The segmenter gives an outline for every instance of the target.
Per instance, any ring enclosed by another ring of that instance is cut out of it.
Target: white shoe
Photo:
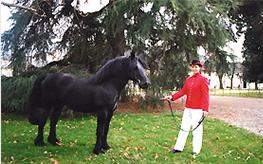
[[[197,157],[197,153],[193,152],[190,154],[192,154],[192,158],[195,159]]]

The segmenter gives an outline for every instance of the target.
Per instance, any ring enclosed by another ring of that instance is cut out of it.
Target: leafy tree
[[[218,47],[223,47],[228,41],[233,39],[233,34],[228,21],[228,13],[236,4],[236,0],[222,0],[218,1],[210,0],[140,0],[136,1],[132,0],[110,0],[109,3],[100,10],[92,13],[83,13],[80,9],[80,4],[78,0],[71,4],[72,0],[64,0],[64,3],[60,4],[52,0],[17,0],[15,5],[27,6],[27,10],[21,9],[21,7],[15,8],[11,18],[14,22],[12,28],[4,33],[2,37],[4,54],[6,56],[10,54],[15,75],[27,70],[28,65],[32,62],[32,58],[46,61],[46,55],[59,54],[63,57],[63,61],[73,63],[85,65],[91,73],[96,71],[98,67],[110,58],[118,56],[131,47],[133,49],[138,52],[145,52],[150,71],[150,76],[154,79],[152,87],[153,93],[160,91],[160,86],[170,88],[182,86],[184,79],[187,74],[187,67],[190,60],[198,57],[197,50],[197,46],[202,46],[210,52],[215,52]]]
[[[234,21],[238,26],[238,34],[240,34],[244,33],[245,35],[244,47],[243,56],[245,60],[244,59],[243,65],[245,66],[244,75],[245,79],[249,82],[255,82],[255,87],[257,90],[257,84],[261,82],[263,82],[263,76],[262,72],[263,66],[263,34],[262,36],[263,26],[262,24],[263,20],[263,2],[261,1],[243,1],[243,2],[236,10],[231,13],[231,15]]]
[[[216,72],[219,80],[219,87],[220,89],[224,89],[223,83],[223,79],[224,75],[227,75],[230,71],[230,65],[231,65],[230,61],[227,60],[228,57],[231,57],[231,54],[229,54],[225,51],[219,48],[217,48],[214,53],[215,54],[211,56],[210,55],[209,60],[206,61],[205,65],[211,73],[212,72]]]
[[[236,59],[237,57],[235,55],[231,54],[229,55],[230,59],[230,63],[229,68],[230,69],[229,73],[228,73],[230,77],[231,83],[230,89],[233,89],[233,84],[234,76],[236,72],[238,62],[237,64]]]

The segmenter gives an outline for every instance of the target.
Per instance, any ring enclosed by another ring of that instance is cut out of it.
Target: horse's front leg
[[[111,119],[113,115],[113,111],[108,111],[108,113],[106,119],[106,124],[103,136],[102,147],[105,151],[106,150],[110,149],[110,147],[107,142],[107,136],[110,124]]]
[[[45,146],[46,144],[44,142],[43,134],[45,123],[41,123],[43,124],[39,124],[38,127],[38,134],[34,141],[34,144],[37,146]]]
[[[54,108],[50,116],[50,130],[48,138],[48,142],[52,144],[53,145],[60,146],[61,144],[59,140],[57,139],[56,132],[56,127],[59,117],[61,114],[63,106],[61,105],[59,105],[55,107]]]
[[[101,111],[103,112],[99,112],[97,118],[97,126],[96,135],[97,137],[95,146],[93,150],[93,152],[94,154],[105,153],[103,149],[102,148],[103,140],[103,136],[106,124],[106,122],[107,112],[105,111]]]
[[[44,133],[44,127],[46,123],[46,121],[48,117],[49,112],[44,108],[41,109],[43,110],[39,113],[38,128],[38,134],[34,141],[34,144],[37,146],[45,146],[43,135]]]

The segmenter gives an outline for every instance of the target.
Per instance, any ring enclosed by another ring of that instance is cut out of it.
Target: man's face
[[[191,64],[190,69],[193,73],[199,73],[201,69],[202,68],[198,65],[192,65]]]

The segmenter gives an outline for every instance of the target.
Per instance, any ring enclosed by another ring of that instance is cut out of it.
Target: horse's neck
[[[106,85],[110,85],[114,90],[115,88],[119,95],[120,93],[124,88],[128,82],[128,79],[122,79],[112,78],[105,82]]]

